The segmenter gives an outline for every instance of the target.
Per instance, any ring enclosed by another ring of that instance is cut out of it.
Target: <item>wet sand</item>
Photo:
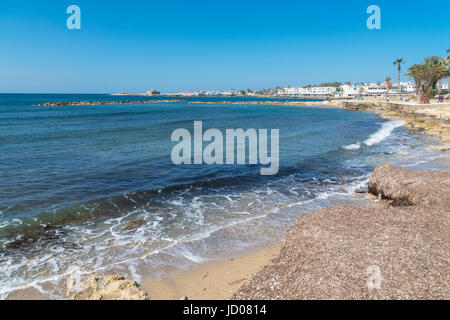
[[[221,261],[204,263],[197,268],[183,272],[177,275],[163,279],[159,281],[148,281],[144,280],[141,285],[142,289],[147,292],[151,300],[177,300],[186,298],[190,300],[223,300],[230,299],[233,293],[237,291],[241,286],[265,266],[271,264],[271,260],[278,255],[280,248],[280,243],[265,249],[259,250],[245,255],[234,258]]]

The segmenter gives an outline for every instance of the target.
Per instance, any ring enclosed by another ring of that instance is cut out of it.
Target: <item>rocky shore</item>
[[[388,163],[375,169],[369,183],[369,192],[385,201],[386,206],[374,207],[356,207],[348,205],[325,208],[302,215],[284,236],[280,253],[273,263],[259,272],[233,295],[233,299],[450,299],[450,170],[420,172],[395,167]]]
[[[439,103],[427,105],[419,105],[410,103],[400,102],[368,101],[346,101],[338,100],[331,102],[337,106],[348,110],[363,111],[375,111],[380,113],[382,117],[389,118],[395,118],[404,120],[407,124],[406,125],[413,133],[426,134],[432,135],[438,137],[444,145],[431,147],[432,149],[441,150],[450,150],[450,104]]]

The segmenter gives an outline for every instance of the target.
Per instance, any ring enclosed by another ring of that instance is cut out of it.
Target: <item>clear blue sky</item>
[[[153,88],[166,92],[174,91],[259,88],[291,85],[296,86],[329,81],[377,81],[389,76],[396,80],[396,71],[392,63],[395,58],[400,57],[406,60],[405,70],[411,64],[420,62],[428,55],[445,55],[450,46],[450,1],[399,1],[359,0],[331,1],[199,0],[129,1],[75,0],[42,1],[2,0],[0,6],[0,92],[60,92],[101,93],[125,91],[140,92]],[[66,29],[66,8],[73,3],[81,7],[82,30],[71,30]],[[366,8],[373,3],[381,7],[382,30],[368,30]]]

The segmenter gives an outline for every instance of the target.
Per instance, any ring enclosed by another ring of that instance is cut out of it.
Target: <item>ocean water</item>
[[[221,258],[278,240],[289,225],[304,212],[347,198],[358,188],[365,185],[374,167],[387,161],[410,167],[435,160],[440,155],[425,148],[435,140],[426,136],[409,134],[400,121],[383,119],[371,112],[353,112],[330,107],[313,107],[254,105],[189,104],[185,102],[167,103],[62,107],[39,107],[39,103],[53,101],[176,99],[191,101],[254,100],[259,98],[198,97],[194,98],[144,97],[125,97],[102,95],[38,95],[0,94],[0,298],[5,299],[15,290],[31,287],[50,297],[61,298],[64,294],[61,287],[67,277],[83,278],[92,273],[120,272],[140,282],[143,276],[157,278],[202,262]],[[174,143],[170,140],[173,129],[184,128],[192,132],[194,120],[202,120],[205,129],[280,129],[280,170],[276,176],[259,176],[260,165],[173,165],[170,156]]]

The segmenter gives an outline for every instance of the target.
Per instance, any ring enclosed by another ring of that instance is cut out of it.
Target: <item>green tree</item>
[[[439,81],[450,75],[450,74],[447,62],[443,59],[439,57],[435,56],[427,57],[422,64],[416,64],[410,67],[407,74],[410,77],[414,78],[418,94],[418,103],[423,104],[429,104],[432,98],[436,93],[436,87]]]
[[[450,94],[450,73],[449,71],[448,82],[447,93]],[[449,70],[450,68],[450,55],[448,55],[446,58],[447,63],[448,65]],[[447,55],[448,54],[450,54],[450,49],[448,49],[447,51]]]
[[[402,61],[404,60],[399,58],[395,60],[393,64],[396,65],[397,65],[398,77],[398,94],[400,98],[401,96],[401,85],[400,81],[401,77],[401,65],[405,63],[406,62]]]
[[[392,88],[392,79],[391,77],[387,77],[385,80],[386,84],[386,96],[389,97],[391,86]]]

